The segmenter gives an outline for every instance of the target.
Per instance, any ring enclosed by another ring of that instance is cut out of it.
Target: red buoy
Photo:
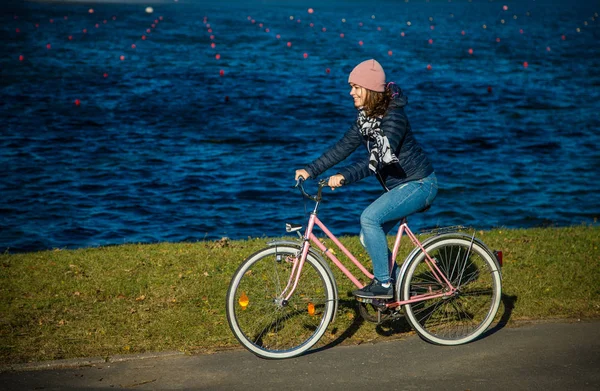
[[[308,58],[308,53],[304,53],[303,56],[305,59]]]
[[[51,49],[51,44],[48,43],[46,46],[47,49]]]
[[[24,60],[24,56],[23,55],[19,55],[19,61],[23,61]]]
[[[309,14],[311,14],[315,11],[311,8],[309,8],[308,11]]]
[[[224,70],[220,70],[219,74],[221,75],[219,76],[224,76],[225,73]]]
[[[431,44],[433,44],[433,39],[429,39],[428,43]]]
[[[361,47],[363,45],[363,41],[360,41],[358,42]]]
[[[216,54],[215,58],[218,60],[219,60],[221,56],[219,55],[221,54]]]
[[[488,93],[491,93],[492,92],[492,88],[493,87],[489,86],[487,88]]]
[[[80,106],[80,102],[81,103],[79,99],[75,99],[74,103],[76,106]]]
[[[528,62],[524,62],[523,65],[524,68],[527,68],[528,66]]]
[[[292,43],[291,42],[287,42],[287,46],[290,47],[292,46]]]
[[[133,44],[131,45],[132,49],[135,49],[137,47],[135,46],[137,45]]]
[[[211,43],[211,47],[214,48],[216,47],[216,44],[215,43]]]
[[[122,62],[125,58],[125,56],[123,55],[122,56],[121,54],[120,59]]]
[[[388,52],[389,57],[390,56],[394,55],[393,54],[393,53],[390,49]]]
[[[344,38],[345,34],[344,36],[344,33],[340,33],[340,37],[343,38]]]
[[[473,49],[471,48],[469,48],[468,52],[471,56],[473,53]]]
[[[144,35],[142,35],[141,38],[142,40],[146,40],[146,36]]]
[[[432,68],[432,67],[429,63],[427,66],[427,70],[431,70]]]
[[[326,73],[329,74],[330,72],[330,68],[326,68]]]

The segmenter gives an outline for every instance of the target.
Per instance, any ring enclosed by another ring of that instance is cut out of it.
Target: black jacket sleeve
[[[399,151],[408,129],[408,122],[403,110],[402,109],[393,111],[387,116],[383,118],[380,126],[388,140],[391,148],[398,157],[400,151]]]
[[[345,159],[357,149],[362,143],[362,137],[354,124],[337,143],[324,152],[321,156],[305,167],[311,178],[315,178],[327,170]]]

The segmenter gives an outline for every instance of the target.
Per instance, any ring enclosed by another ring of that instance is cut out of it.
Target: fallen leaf
[[[134,300],[139,301],[144,301],[146,297],[145,295],[142,295],[138,297]]]

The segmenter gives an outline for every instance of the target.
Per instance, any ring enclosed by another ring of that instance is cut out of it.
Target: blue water
[[[311,15],[302,2],[222,2],[214,4],[182,0],[153,5],[154,13],[145,13],[146,4],[56,4],[5,2],[0,16],[1,70],[0,111],[0,250],[13,252],[109,245],[135,242],[190,241],[284,235],[285,221],[302,222],[310,208],[292,187],[294,171],[315,158],[344,133],[356,116],[346,78],[354,65],[373,56],[410,99],[407,112],[416,136],[434,163],[441,189],[431,210],[410,219],[413,229],[462,224],[480,229],[595,224],[600,213],[600,131],[600,4],[596,1],[498,1],[320,2]],[[380,185],[372,178],[334,192],[327,189],[320,216],[336,234],[357,234],[360,211],[381,193]]]

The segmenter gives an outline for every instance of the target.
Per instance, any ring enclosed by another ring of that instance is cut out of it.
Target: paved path
[[[96,364],[85,367],[37,370],[23,370],[0,373],[0,390],[112,390],[121,388],[141,390],[327,390],[473,390],[600,390],[600,321],[570,323],[540,323],[511,328],[503,328],[479,341],[458,347],[440,347],[425,342],[413,336],[400,340],[354,346],[337,346],[293,359],[283,360],[266,360],[258,358],[244,350],[190,356],[178,355]]]

